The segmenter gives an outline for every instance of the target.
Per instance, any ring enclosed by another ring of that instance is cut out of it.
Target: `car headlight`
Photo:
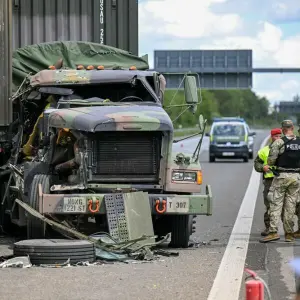
[[[172,174],[172,181],[181,182],[193,182],[198,184],[202,184],[202,172],[200,171],[173,171]]]

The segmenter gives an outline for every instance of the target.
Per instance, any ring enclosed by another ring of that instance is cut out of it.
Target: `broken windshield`
[[[80,105],[80,100],[83,100],[83,104],[97,105],[101,105],[109,100],[111,102],[118,103],[126,103],[130,102],[139,103],[149,102],[156,103],[157,101],[153,96],[144,86],[141,81],[137,80],[135,84],[129,83],[111,83],[87,85],[72,85],[64,86],[64,88],[72,89],[73,92],[72,95],[64,95],[59,99],[63,102],[72,102],[76,105]]]

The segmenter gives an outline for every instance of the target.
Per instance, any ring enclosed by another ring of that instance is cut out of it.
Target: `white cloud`
[[[227,37],[223,39],[213,40],[212,43],[205,45],[201,45],[201,48],[205,47],[205,49],[252,49],[253,51],[253,65],[257,67],[260,66],[264,66],[265,67],[269,65],[274,66],[274,65],[281,66],[295,64],[295,57],[291,55],[291,51],[296,51],[300,49],[300,44],[295,39],[285,40],[282,39],[283,34],[280,28],[270,23],[266,22],[261,22],[262,27],[256,36],[235,36]],[[290,49],[290,44],[293,44],[296,49],[294,50]],[[283,56],[285,60],[281,60]]]
[[[260,46],[263,50],[264,51],[269,52],[273,52],[278,50],[280,46],[280,42],[282,37],[282,32],[280,28],[273,25],[269,23],[265,22],[264,24],[263,22],[263,29],[262,31],[258,33],[257,37],[260,44]]]
[[[139,10],[140,43],[144,52],[149,54],[150,67],[153,67],[153,49],[253,49],[253,67],[300,67],[300,35],[285,37],[281,27],[266,20],[262,13],[257,15],[257,4],[253,12],[248,6],[247,16],[255,16],[256,20],[245,19],[244,24],[238,12],[240,8],[227,0],[153,0],[140,3]],[[253,90],[259,94],[265,96],[272,102],[292,99],[295,94],[300,92],[300,81],[299,74],[258,74],[254,73]],[[268,8],[273,12],[271,20],[287,18],[291,11],[294,11],[294,15],[299,12],[300,0],[270,0]],[[265,20],[258,23],[258,15]],[[214,13],[217,7],[220,14]],[[228,13],[222,13],[225,8]]]
[[[299,21],[300,9],[300,4],[299,0],[285,0],[274,2],[276,1],[272,0],[275,1],[272,3],[271,12],[272,16],[275,21],[284,22],[284,23],[288,22]]]
[[[296,68],[300,68],[300,35],[284,38],[282,31],[279,27],[267,22],[263,22],[261,25],[261,30],[254,36],[236,36],[228,37],[223,39],[213,40],[211,44],[202,45],[198,48],[215,49],[253,49],[253,67],[284,67],[288,68],[292,67]],[[256,80],[253,80],[253,88],[259,95],[264,96],[272,103],[275,101],[280,101],[291,100],[294,95],[300,91],[300,86],[299,73],[289,74],[267,74],[253,75]],[[289,76],[289,80],[284,79]]]
[[[271,103],[276,101],[284,99],[284,93],[283,93],[280,91],[274,91],[268,90],[266,91],[258,91],[257,93],[260,97],[264,97],[268,99]]]
[[[300,94],[300,74],[271,74],[267,74],[253,73],[253,89],[257,94],[261,96],[265,96],[272,104],[279,101],[291,101],[296,94]]]
[[[227,0],[154,0],[141,3],[139,8],[140,18],[139,16],[141,32],[146,33],[161,34],[165,34],[181,38],[196,38],[230,34],[242,26],[242,20],[238,14],[215,14],[211,12],[211,7],[212,5],[226,2]]]
[[[294,67],[300,66],[300,35],[296,36],[290,37],[284,40],[281,40],[280,46],[279,48],[274,55],[274,57],[277,62],[279,66]]]
[[[300,86],[299,82],[293,79],[291,80],[286,81],[282,83],[281,82],[280,88],[283,90],[290,90],[295,88],[299,88]]]

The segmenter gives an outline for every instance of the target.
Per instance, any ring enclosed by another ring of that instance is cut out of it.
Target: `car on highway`
[[[248,145],[249,155],[249,159],[253,159],[254,151],[254,140],[256,135],[255,131],[254,134],[253,134],[249,136],[248,134]],[[250,128],[248,126],[248,132],[250,132]]]
[[[245,163],[249,161],[248,160],[253,158],[253,152],[254,138],[256,134],[255,132],[251,132],[249,126],[243,118],[237,118],[234,117],[230,118],[215,118],[213,121],[210,132],[205,134],[210,138],[209,149],[209,161],[214,162],[216,158],[226,158],[243,159]]]

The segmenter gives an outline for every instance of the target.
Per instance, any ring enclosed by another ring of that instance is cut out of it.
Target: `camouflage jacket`
[[[270,145],[270,150],[268,160],[268,165],[270,166],[274,166],[279,155],[280,155],[285,152],[284,151],[285,147],[284,148],[284,143],[283,139],[280,138],[272,143],[272,145]],[[296,136],[294,135],[292,136],[285,136],[290,139],[296,138]]]

